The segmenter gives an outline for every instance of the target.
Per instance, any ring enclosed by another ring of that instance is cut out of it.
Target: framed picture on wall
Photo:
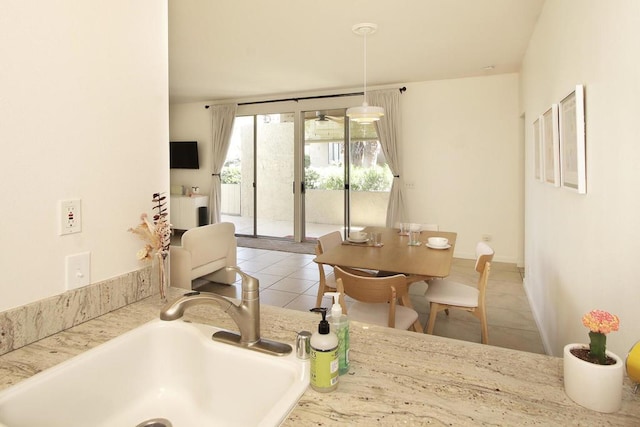
[[[586,194],[586,157],[585,134],[584,95],[584,89],[582,85],[577,85],[575,89],[560,102],[559,110],[560,144],[561,187],[576,191],[580,194]]]
[[[535,179],[542,182],[543,181],[542,158],[541,133],[540,125],[541,117],[540,117],[534,121],[533,126],[534,152],[534,175]]]
[[[560,187],[560,171],[559,148],[558,104],[554,104],[541,116],[541,129],[542,151],[543,175],[544,182],[551,184],[557,187]]]

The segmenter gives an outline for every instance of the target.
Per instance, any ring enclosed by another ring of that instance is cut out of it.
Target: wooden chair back
[[[485,302],[486,290],[492,262],[494,255],[493,249],[483,242],[478,242],[476,249],[476,253],[477,257],[475,270],[479,273],[477,288],[479,292],[478,297],[478,306],[484,313],[485,309]]]
[[[395,327],[396,307],[399,294],[406,293],[407,284],[405,276],[401,274],[383,277],[363,276],[351,273],[339,267],[335,267],[334,272],[336,277],[337,291],[341,293],[340,302],[344,314],[347,314],[347,306],[343,296],[348,296],[358,301],[365,303],[389,303],[388,327]]]
[[[484,269],[485,264],[488,262],[492,262],[494,256],[494,252],[492,248],[483,242],[479,242],[476,247],[476,261],[475,268],[478,273],[482,274]]]
[[[318,243],[322,252],[322,253],[334,247],[339,246],[342,242],[342,236],[339,231],[333,231],[318,238]]]

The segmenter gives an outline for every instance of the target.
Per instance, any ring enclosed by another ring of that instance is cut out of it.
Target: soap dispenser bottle
[[[339,367],[338,352],[338,338],[330,329],[329,323],[326,319],[326,308],[314,308],[310,311],[321,313],[322,319],[319,324],[317,332],[312,334],[310,342],[310,384],[313,389],[320,392],[329,392],[335,390],[338,384]]]
[[[334,331],[338,338],[339,344],[338,348],[339,362],[339,375],[345,375],[349,370],[349,348],[350,344],[349,337],[349,323],[347,315],[343,314],[341,305],[339,304],[340,292],[327,292],[324,294],[333,297],[333,303],[330,314],[329,321],[333,331]]]

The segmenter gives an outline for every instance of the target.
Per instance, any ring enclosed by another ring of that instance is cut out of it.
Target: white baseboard
[[[541,317],[537,308],[533,302],[529,293],[526,278],[526,276],[523,280],[524,291],[528,301],[533,317],[541,338],[544,350],[547,355],[553,355],[549,341],[545,330],[542,325]]]

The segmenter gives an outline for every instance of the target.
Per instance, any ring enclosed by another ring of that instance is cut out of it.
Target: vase
[[[582,406],[595,411],[609,413],[619,410],[621,406],[624,369],[624,364],[620,357],[607,350],[606,355],[614,359],[617,363],[610,365],[601,365],[588,362],[573,355],[570,350],[576,348],[590,348],[585,344],[574,343],[565,345],[563,356],[564,380],[564,388],[566,393],[573,401]]]
[[[166,291],[168,287],[168,256],[163,257],[160,253],[153,256],[151,270],[151,292],[154,293],[158,291],[161,302],[167,302]]]

